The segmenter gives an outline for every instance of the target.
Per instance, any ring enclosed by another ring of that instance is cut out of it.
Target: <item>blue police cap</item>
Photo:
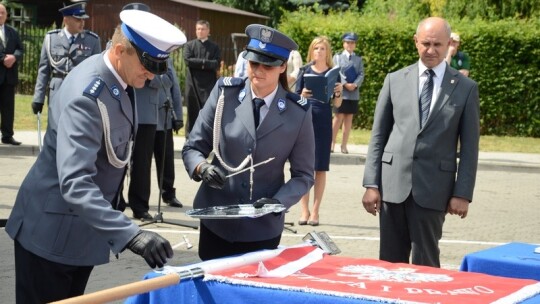
[[[342,36],[342,40],[345,41],[352,41],[356,42],[358,40],[358,36],[354,33],[352,32],[348,32],[350,33],[346,33]]]
[[[86,19],[90,17],[86,14],[85,6],[86,8],[86,2],[79,2],[66,6],[62,7],[64,8],[59,9],[59,13],[60,11],[64,17],[69,16],[74,17],[80,19]]]
[[[155,74],[164,74],[167,70],[167,60],[170,53],[178,48],[186,42],[186,37],[183,32],[170,23],[159,17],[151,13],[140,10],[128,9],[120,12],[120,18],[122,22],[121,29],[123,34],[131,43],[137,52],[140,61],[147,70]]]
[[[149,6],[145,4],[141,3],[128,3],[130,4],[126,4],[122,9],[123,10],[130,10],[128,9],[140,10],[144,11],[149,12],[151,11]]]
[[[243,56],[247,60],[256,62],[270,66],[278,66],[287,61],[291,50],[295,50],[298,49],[298,45],[290,38],[282,33],[270,27],[258,24],[251,24],[246,27],[245,32],[250,40],[246,48],[246,51]]]

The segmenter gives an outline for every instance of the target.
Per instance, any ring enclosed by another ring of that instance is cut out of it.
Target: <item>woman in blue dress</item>
[[[335,106],[339,107],[342,101],[341,93],[342,95],[343,88],[339,78],[334,87],[334,95],[326,100],[319,100],[312,98],[312,91],[305,87],[305,75],[309,74],[324,75],[333,67],[332,52],[330,42],[328,38],[324,36],[320,36],[313,39],[308,49],[307,62],[310,62],[307,68],[300,72],[296,87],[296,92],[309,100],[311,104],[312,116],[315,138],[315,178],[313,208],[310,212],[309,205],[310,192],[303,196],[301,200],[301,214],[298,224],[303,225],[309,224],[316,227],[319,223],[319,210],[324,192],[326,183],[326,172],[329,171],[330,155],[332,136],[332,108],[331,101]]]

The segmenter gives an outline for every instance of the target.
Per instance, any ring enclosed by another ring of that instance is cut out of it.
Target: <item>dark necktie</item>
[[[134,91],[133,87],[129,86],[127,86],[125,90],[127,94],[130,99],[131,102],[133,103],[135,99],[134,96]]]
[[[420,96],[420,119],[421,123],[420,124],[420,128],[423,128],[427,119],[429,115],[433,91],[433,76],[436,74],[430,68],[424,72],[427,74],[427,79],[424,84]]]
[[[352,54],[350,55],[348,55],[349,62],[352,58]]]
[[[70,38],[70,46],[74,43],[75,39],[75,37],[73,34]]]
[[[255,98],[253,99],[254,111],[254,116],[255,126],[256,128],[259,126],[260,120],[260,111],[261,107],[265,104],[264,100],[260,98]]]

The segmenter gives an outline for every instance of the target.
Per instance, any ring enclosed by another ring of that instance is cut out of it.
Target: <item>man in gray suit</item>
[[[59,9],[63,16],[63,20],[64,28],[50,31],[46,34],[42,46],[32,106],[34,114],[41,112],[43,107],[48,87],[49,89],[49,97],[50,99],[59,88],[67,74],[77,65],[94,54],[99,54],[101,51],[100,39],[98,35],[88,30],[84,30],[85,20],[89,18],[85,10],[86,2],[78,2]]]
[[[443,18],[431,17],[420,22],[414,39],[420,59],[417,63],[387,75],[377,102],[363,181],[363,185],[367,188],[362,199],[365,210],[374,215],[380,212],[380,260],[408,263],[412,252],[412,264],[440,267],[438,243],[442,236],[442,229],[446,213],[465,218],[472,200],[477,168],[479,137],[479,100],[477,84],[446,64],[444,60],[450,44],[450,26]],[[458,154],[460,158],[458,167],[457,160]]]
[[[115,30],[110,49],[83,62],[70,73],[51,104],[43,149],[22,184],[5,230],[15,242],[16,297],[18,303],[46,303],[83,294],[86,284],[94,265],[108,263],[110,252],[117,254],[128,248],[144,258],[150,267],[162,267],[174,253],[168,241],[156,233],[142,230],[125,215],[116,198],[130,159],[132,143],[137,124],[132,87],[141,88],[146,80],[166,71],[169,53],[183,44],[187,40],[181,31],[161,18],[146,12],[131,10],[119,13],[123,24]]]

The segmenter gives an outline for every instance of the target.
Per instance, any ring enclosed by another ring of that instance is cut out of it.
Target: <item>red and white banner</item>
[[[263,262],[205,275],[205,280],[215,280],[244,285],[299,291],[380,301],[391,303],[432,303],[449,304],[462,303],[473,304],[496,303],[517,303],[540,293],[540,283],[532,280],[505,278],[476,273],[461,272],[429,267],[386,262],[372,259],[357,259],[344,257],[328,256],[302,269],[308,263],[302,255],[309,255],[313,248],[288,248],[275,258]],[[277,270],[282,273],[284,267],[292,269],[300,268],[301,270],[285,277],[268,277],[267,274]],[[305,265],[301,267],[293,266],[298,259]],[[261,273],[261,266],[266,270]]]

